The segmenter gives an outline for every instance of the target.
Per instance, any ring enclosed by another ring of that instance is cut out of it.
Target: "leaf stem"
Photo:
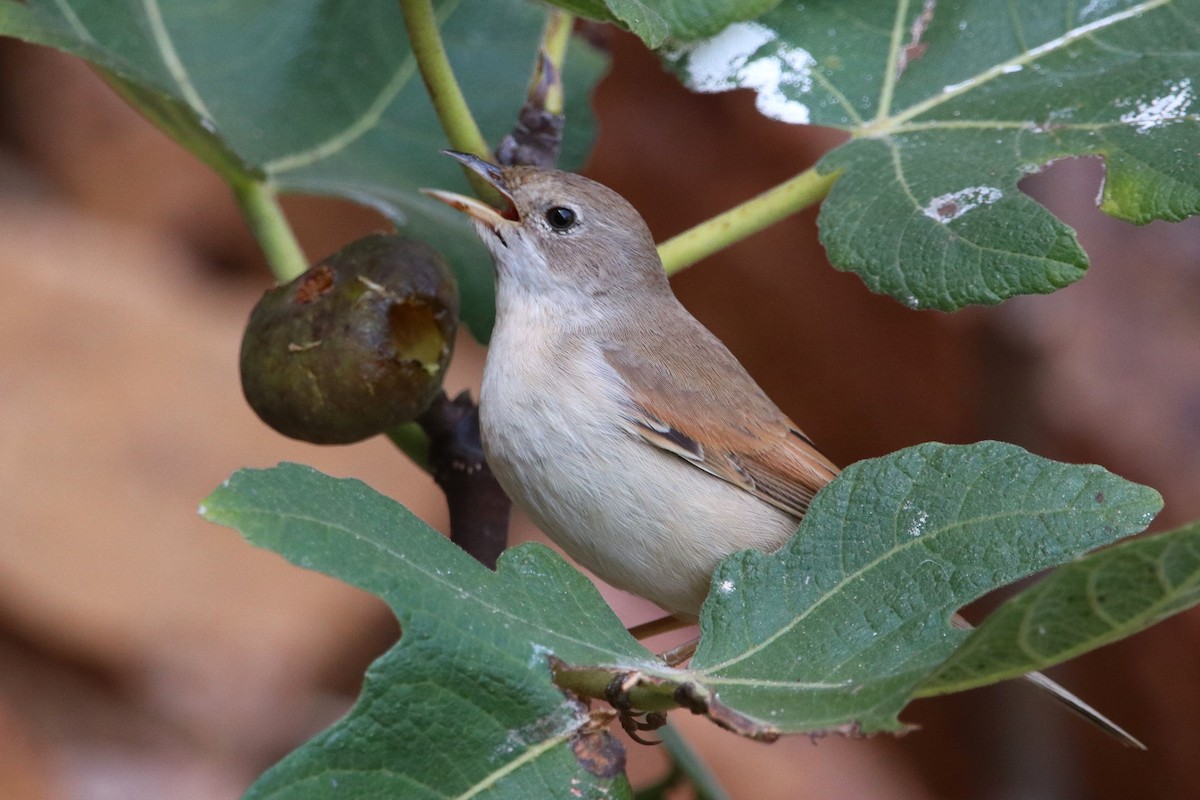
[[[308,261],[295,236],[279,203],[276,189],[266,182],[250,179],[232,180],[231,185],[242,214],[264,253],[274,276],[279,283],[286,283],[308,270]]]
[[[825,197],[840,173],[821,174],[815,166],[790,179],[662,243],[658,248],[667,274],[673,274],[732,244],[757,232],[792,214],[817,203]]]
[[[444,46],[431,0],[399,0],[413,53],[437,116],[452,148],[487,159],[491,158],[490,149],[472,114],[455,77]],[[482,199],[499,204],[502,200],[497,191],[472,171],[464,167],[464,171],[476,194]]]
[[[581,697],[605,700],[614,679],[621,675],[620,669],[601,667],[572,667],[552,660],[552,672],[554,683],[559,687],[570,691]],[[647,675],[647,680],[640,682],[624,693],[630,708],[642,712],[665,711],[678,708],[679,704],[674,697],[675,683]]]

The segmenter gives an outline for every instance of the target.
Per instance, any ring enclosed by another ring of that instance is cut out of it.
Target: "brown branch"
[[[553,100],[562,94],[561,70],[543,49],[539,51],[535,75],[527,98],[519,112],[517,122],[512,132],[505,136],[496,150],[496,160],[503,165],[527,165],[545,167],[554,167],[560,154],[565,119],[561,111],[561,103]]]
[[[506,546],[511,502],[486,463],[481,442],[478,408],[465,390],[452,401],[442,391],[417,421],[430,440],[429,467],[434,479],[445,494],[450,515],[451,540],[487,567],[494,569],[499,556]]]

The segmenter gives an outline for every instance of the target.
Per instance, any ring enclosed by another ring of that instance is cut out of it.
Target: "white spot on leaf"
[[[1003,192],[998,188],[986,186],[973,186],[932,198],[922,211],[926,216],[935,221],[944,224],[960,217],[978,207],[992,204],[1003,198]]]
[[[917,508],[911,500],[905,500],[901,507],[901,511],[907,513],[915,511],[907,528],[908,535],[912,537],[920,537],[925,531],[925,527],[928,521],[928,513],[921,509]]]
[[[1115,4],[1115,0],[1090,0],[1087,5],[1082,8],[1079,13],[1079,21],[1085,21],[1098,17],[1108,13]]]
[[[529,669],[545,668],[548,662],[548,657],[553,654],[553,650],[533,642],[531,655],[528,663]]]
[[[962,89],[977,82],[979,78],[973,77],[954,84],[945,85],[942,90],[943,93],[956,93]]]
[[[1120,121],[1134,127],[1137,133],[1144,134],[1155,128],[1184,118],[1195,100],[1190,78],[1185,78],[1169,85],[1165,94],[1148,99],[1118,101],[1117,106],[1122,107],[1134,104],[1134,110],[1121,115]]]
[[[736,589],[735,584],[729,580],[723,580],[718,587],[719,591],[723,594],[730,594]]]
[[[695,91],[709,93],[741,88],[752,88],[757,92],[756,105],[761,113],[774,119],[795,124],[806,124],[810,118],[809,107],[793,98],[813,91],[812,70],[816,63],[812,55],[805,50],[779,41],[776,32],[759,23],[744,22],[731,25],[712,38],[683,46],[668,55],[675,60],[686,60],[687,85]]]

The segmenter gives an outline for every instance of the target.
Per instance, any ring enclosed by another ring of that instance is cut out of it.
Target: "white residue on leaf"
[[[921,210],[925,215],[934,221],[944,224],[960,217],[978,207],[993,204],[1003,197],[1002,191],[998,188],[986,186],[973,186],[935,197]]]
[[[201,516],[207,515],[207,508],[205,504],[200,504],[197,509],[197,513]]]
[[[736,586],[732,581],[726,579],[719,584],[718,589],[722,594],[730,594],[735,590]]]
[[[979,78],[975,77],[972,77],[958,83],[945,85],[942,90],[943,93],[950,94],[959,92],[960,90],[977,82]]]
[[[546,647],[533,642],[531,656],[528,664],[530,669],[545,668],[548,662],[548,657],[553,655],[553,651]]]
[[[494,751],[494,755],[502,758],[527,749],[537,743],[565,736],[579,729],[588,721],[588,717],[572,703],[566,703],[549,714],[518,728],[509,729],[506,733],[505,739]]]
[[[776,32],[759,23],[745,22],[731,25],[712,38],[684,46],[669,54],[675,60],[686,60],[687,83],[694,91],[711,93],[740,88],[751,88],[757,92],[756,105],[761,113],[774,119],[795,124],[806,124],[810,118],[809,106],[793,98],[812,92],[813,82],[812,71],[816,61],[809,52],[780,41]]]
[[[915,512],[912,516],[912,520],[909,524],[907,530],[908,535],[912,537],[920,537],[925,531],[925,527],[928,521],[928,513],[921,509],[917,508],[911,500],[905,500],[901,507],[902,512]]]
[[[701,92],[718,92],[738,87],[737,76],[757,51],[776,38],[775,32],[757,23],[748,22],[731,25],[714,37],[685,46],[670,54],[674,58],[687,60],[688,84],[695,90]]]
[[[1019,64],[1005,64],[1001,69],[1002,74],[1010,74],[1019,72],[1023,70],[1023,65]]]
[[[1056,129],[1070,122],[1075,114],[1076,108],[1067,107],[1050,111],[1044,122],[1030,122],[1027,129],[1036,133],[1052,132]],[[1030,167],[1029,172],[1041,171],[1045,165]]]
[[[1134,127],[1137,133],[1144,134],[1155,128],[1185,118],[1195,100],[1191,79],[1185,78],[1168,85],[1166,93],[1149,99],[1128,100],[1118,101],[1117,106],[1122,107],[1133,104],[1134,109],[1122,115],[1120,121]]]
[[[1107,14],[1112,8],[1116,4],[1116,0],[1091,0],[1080,10],[1078,18],[1080,21],[1084,21]]]

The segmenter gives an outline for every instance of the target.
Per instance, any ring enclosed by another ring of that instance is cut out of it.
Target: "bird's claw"
[[[638,686],[643,677],[637,672],[629,672],[616,675],[606,688],[604,694],[605,700],[617,711],[618,719],[623,729],[634,741],[644,745],[662,744],[660,740],[648,740],[641,737],[638,732],[655,730],[666,725],[666,714],[662,712],[634,712],[629,692]]]

